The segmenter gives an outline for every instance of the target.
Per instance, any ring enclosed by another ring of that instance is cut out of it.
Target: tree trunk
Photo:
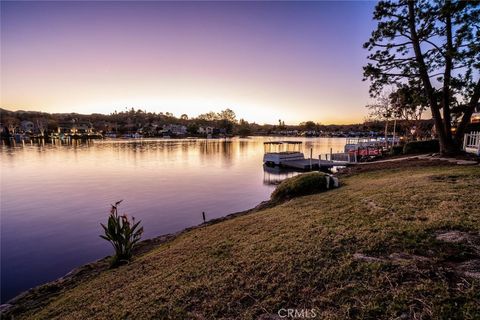
[[[446,38],[445,62],[445,67],[443,83],[442,98],[443,115],[443,119],[445,130],[448,134],[446,138],[447,138],[447,144],[454,143],[451,133],[451,126],[450,97],[451,71],[453,66],[452,63],[453,46],[452,41],[452,27],[450,7],[450,2],[446,0],[445,7],[445,16]]]
[[[430,107],[439,138],[440,148],[440,152],[443,154],[450,155],[458,152],[454,145],[451,130],[447,131],[444,124],[435,95],[435,91],[431,83],[427,68],[425,63],[420,44],[420,40],[416,30],[415,13],[415,1],[408,1],[408,20],[411,38],[416,60],[418,64],[418,69]]]
[[[443,141],[443,143],[440,139],[440,153],[443,155],[452,156],[457,155],[462,152],[461,147],[461,146],[452,139],[448,140],[450,141]]]
[[[388,148],[388,119],[386,119],[385,122],[385,147]]]

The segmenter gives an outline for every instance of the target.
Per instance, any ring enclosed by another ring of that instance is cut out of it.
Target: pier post
[[[310,151],[310,157],[309,161],[310,165],[310,170],[312,170],[312,164],[313,152],[313,148],[311,148]]]

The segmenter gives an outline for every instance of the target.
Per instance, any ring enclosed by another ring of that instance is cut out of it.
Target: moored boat
[[[268,142],[264,142],[264,153],[263,162],[268,165],[281,165],[283,161],[300,160],[305,160],[304,154],[299,150],[303,142],[297,141],[270,141]]]

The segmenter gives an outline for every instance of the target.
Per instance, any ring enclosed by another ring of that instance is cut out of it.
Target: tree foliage
[[[423,113],[428,106],[428,102],[426,100],[422,90],[421,86],[401,84],[396,91],[392,92],[389,96],[390,101],[395,117],[408,121],[417,121],[421,119]]]
[[[415,96],[409,103],[426,103],[431,110],[439,136],[442,153],[453,153],[458,151],[467,124],[480,98],[480,16],[480,1],[416,1],[400,0],[398,1],[379,1],[374,12],[374,19],[378,21],[378,25],[364,46],[370,53],[368,57],[370,61],[364,68],[364,77],[371,81],[370,92],[372,96],[377,97],[386,86],[394,86],[403,89],[399,98],[404,99],[413,92]],[[456,124],[452,117],[452,109],[461,114]],[[452,134],[452,125],[457,125],[456,135]]]

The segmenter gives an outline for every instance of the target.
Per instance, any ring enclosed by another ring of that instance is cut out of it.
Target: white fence
[[[464,151],[478,155],[480,155],[480,132],[472,132],[464,135]]]

